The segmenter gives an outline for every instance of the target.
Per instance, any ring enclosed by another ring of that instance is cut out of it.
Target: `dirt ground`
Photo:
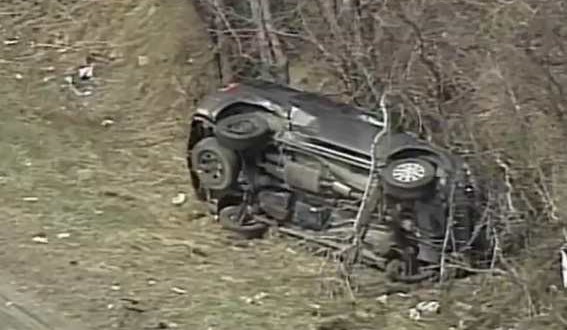
[[[417,302],[434,295],[429,290],[406,296],[391,295],[387,303],[376,301],[377,294],[359,299],[355,305],[342,292],[343,286],[328,261],[308,255],[292,241],[276,237],[250,242],[236,240],[218,228],[192,199],[184,157],[187,122],[194,99],[214,84],[206,35],[188,0],[20,1],[0,1],[0,200],[0,212],[3,225],[0,237],[0,279],[19,292],[32,295],[38,304],[88,329],[204,329],[445,329],[456,324],[451,316],[414,321],[409,318],[408,309]],[[81,91],[90,90],[90,95],[78,95],[64,79],[73,74],[89,54],[95,59],[94,78],[83,84]],[[188,201],[179,207],[170,201],[181,192],[188,194]]]

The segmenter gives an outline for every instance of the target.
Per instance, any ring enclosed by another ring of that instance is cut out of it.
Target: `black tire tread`
[[[219,213],[219,221],[223,229],[233,232],[246,239],[255,239],[263,237],[267,231],[269,227],[267,224],[261,222],[253,221],[243,224],[236,223],[231,219],[231,215],[232,215],[239,210],[240,206],[229,206],[222,209]]]
[[[221,119],[217,124],[215,130],[215,134],[220,143],[224,146],[232,150],[241,151],[264,145],[269,139],[271,135],[271,131],[268,122],[257,113],[246,113],[242,114],[237,114]],[[233,135],[227,130],[226,126],[239,120],[252,120],[257,127],[257,129],[249,134],[238,136]]]

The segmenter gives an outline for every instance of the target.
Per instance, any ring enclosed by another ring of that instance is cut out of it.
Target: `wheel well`
[[[200,120],[194,120],[191,124],[187,146],[187,151],[190,151],[197,142],[203,138],[211,134],[209,131],[208,133],[204,123]]]
[[[409,158],[411,157],[413,158],[427,156],[431,157],[432,156],[436,158],[440,158],[438,154],[432,151],[424,149],[418,148],[407,148],[400,150],[393,153],[388,156],[388,160],[390,161],[397,160],[405,158]]]
[[[238,114],[254,112],[263,111],[261,112],[266,112],[267,110],[266,108],[258,105],[243,102],[239,102],[230,105],[226,107],[221,111],[216,120],[220,120],[229,116]]]
[[[451,168],[451,166],[443,156],[439,154],[432,150],[429,150],[425,148],[418,148],[411,147],[407,148],[404,148],[401,150],[396,151],[389,155],[387,159],[388,163],[397,160],[405,158],[420,158],[425,159],[432,163],[435,167],[439,168]]]

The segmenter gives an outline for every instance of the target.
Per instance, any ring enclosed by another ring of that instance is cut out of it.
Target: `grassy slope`
[[[35,6],[29,1],[3,1],[0,5],[0,38],[20,37],[20,44],[0,47],[0,213],[4,224],[0,240],[0,272],[23,291],[35,293],[45,302],[94,329],[140,329],[155,326],[161,321],[177,323],[181,329],[311,329],[325,323],[325,329],[440,329],[456,324],[455,319],[465,319],[472,330],[486,328],[481,303],[498,295],[498,285],[470,311],[464,312],[455,302],[468,300],[473,287],[466,283],[443,304],[442,316],[416,323],[407,318],[407,309],[418,301],[439,295],[424,290],[410,298],[390,297],[386,307],[371,299],[361,299],[354,307],[346,298],[330,297],[341,285],[324,261],[293,250],[293,242],[272,238],[250,244],[233,240],[207,219],[197,219],[199,206],[191,202],[179,208],[172,206],[169,200],[179,191],[188,191],[188,184],[183,156],[187,117],[194,98],[207,87],[211,72],[204,32],[187,0],[171,0],[74,2],[43,1]],[[93,96],[86,98],[75,97],[63,84],[63,77],[83,60],[88,51],[95,53],[99,61],[95,71],[97,85]],[[243,298],[266,292],[261,305],[249,304]],[[32,242],[31,238],[38,233],[46,233],[50,242],[45,245]],[[135,312],[122,298],[135,298],[144,312]],[[101,121],[110,116],[116,123],[109,127],[101,127]],[[139,67],[138,56],[148,56],[149,65]],[[57,239],[56,235],[63,232],[72,234],[68,239]],[[172,292],[173,287],[185,288],[186,294]],[[35,203],[22,199],[29,196],[39,198]],[[498,316],[491,315],[493,325],[498,325]],[[193,64],[187,64],[188,57],[195,58]]]
[[[336,286],[336,279],[325,275],[323,261],[300,254],[290,253],[287,244],[274,239],[249,246],[243,242],[233,241],[207,219],[192,219],[198,206],[189,203],[181,208],[172,207],[170,200],[177,192],[189,189],[183,156],[186,121],[191,100],[208,76],[206,43],[191,7],[184,1],[148,1],[82,3],[44,2],[34,7],[30,2],[3,2],[0,6],[3,39],[19,36],[20,44],[2,47],[0,54],[0,110],[0,209],[4,226],[0,237],[2,273],[23,291],[32,292],[64,313],[95,329],[138,329],[155,326],[161,321],[175,322],[185,329],[286,329],[305,328],[322,320],[312,305],[319,304],[323,313],[334,314],[340,302],[329,300],[327,287]],[[83,60],[88,51],[96,53],[100,63],[95,70],[97,85],[92,97],[78,98],[62,85],[64,76]],[[242,299],[262,292],[268,293],[262,305],[250,305]],[[123,298],[139,299],[143,313],[130,310]],[[40,232],[48,235],[49,243],[45,245],[32,242],[32,237]],[[101,127],[100,122],[110,116],[116,123],[110,127]],[[148,56],[150,63],[140,68],[137,56]],[[72,234],[68,239],[57,239],[56,235],[63,232]],[[185,288],[186,294],[171,292],[173,287]],[[188,65],[186,56],[195,57],[196,63]],[[24,197],[37,197],[37,202],[24,201]]]

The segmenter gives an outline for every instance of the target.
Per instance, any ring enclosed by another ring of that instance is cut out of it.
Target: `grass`
[[[460,283],[449,293],[422,289],[407,297],[391,295],[385,305],[374,299],[389,287],[380,274],[372,274],[375,292],[352,302],[344,292],[344,283],[336,277],[335,267],[324,259],[312,257],[292,241],[274,237],[250,243],[234,239],[207,218],[200,217],[201,206],[192,200],[184,157],[187,122],[193,100],[213,86],[206,36],[188,0],[110,1],[106,2],[58,1],[34,2],[28,1],[5,1],[0,4],[0,39],[19,37],[19,44],[0,48],[0,203],[3,225],[0,241],[1,278],[25,292],[34,293],[42,303],[93,329],[152,329],[163,323],[177,324],[179,329],[385,329],[446,329],[466,319],[464,329],[483,329],[498,324],[500,319],[490,313],[493,323],[482,322],[484,309],[502,285],[498,278],[486,283],[477,278]],[[83,98],[74,96],[62,81],[90,53],[96,58],[94,95]],[[408,309],[421,300],[442,299],[441,313],[417,322],[408,319]],[[470,292],[481,288],[486,294],[468,309],[456,303],[470,300]],[[179,208],[171,204],[171,198],[181,191],[191,196],[189,202]],[[34,243],[32,237],[40,233],[48,236],[49,244]],[[139,66],[138,56],[147,56],[150,64]],[[115,122],[107,128],[100,125],[107,117]],[[58,239],[59,233],[70,233],[70,238]],[[123,298],[136,300],[135,307]],[[25,201],[26,197],[36,197],[38,201]]]
[[[93,329],[140,329],[158,327],[160,322],[176,323],[181,329],[309,329],[331,317],[354,314],[357,310],[338,298],[329,298],[329,289],[342,285],[325,260],[313,258],[304,252],[289,253],[291,242],[277,238],[251,243],[234,240],[207,218],[194,219],[193,214],[201,207],[192,201],[181,207],[172,206],[170,200],[179,190],[190,194],[184,158],[186,124],[191,102],[208,80],[206,43],[191,7],[186,1],[110,1],[95,4],[76,2],[60,6],[27,2],[6,2],[0,5],[0,13],[19,12],[2,31],[2,38],[19,37],[21,43],[0,49],[0,74],[3,78],[0,103],[0,210],[3,215],[3,233],[0,237],[2,276],[23,291],[34,293],[40,301]],[[95,70],[96,87],[92,96],[84,98],[73,96],[62,79],[82,62],[87,53],[96,54],[101,60]],[[46,235],[50,243],[41,245],[31,240],[37,234]],[[143,312],[133,310],[123,298],[135,299]],[[151,63],[140,68],[137,56],[147,56]],[[100,122],[111,117],[115,125],[102,127]],[[259,294],[265,295],[259,304],[248,300]],[[194,65],[184,63],[187,55],[198,59]],[[31,48],[30,41],[50,46]],[[373,317],[366,315],[361,321],[372,324]],[[56,238],[61,233],[71,234],[67,239]],[[172,288],[183,288],[184,294],[173,292]]]

